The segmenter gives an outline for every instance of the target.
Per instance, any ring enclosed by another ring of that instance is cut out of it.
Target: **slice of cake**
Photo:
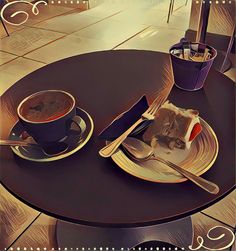
[[[172,104],[167,101],[160,107],[155,116],[155,119],[153,123],[146,131],[143,136],[144,141],[151,142],[153,138],[155,138],[162,143],[166,144],[170,149],[179,148],[181,149],[190,148],[192,142],[197,136],[201,131],[202,129],[199,118],[199,112],[196,110],[179,108]]]

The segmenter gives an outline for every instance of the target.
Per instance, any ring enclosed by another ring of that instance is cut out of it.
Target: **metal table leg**
[[[188,246],[192,244],[192,224],[191,219],[192,218],[188,217],[183,219],[153,226],[132,228],[106,228],[86,226],[77,224],[70,223],[58,220],[56,228],[56,232],[58,247],[63,248],[82,250],[94,250],[95,247],[97,251],[101,246],[104,250],[107,247],[110,251],[113,247],[116,250],[124,248],[125,249],[134,247],[141,243],[155,240],[165,242],[181,248],[188,248]]]

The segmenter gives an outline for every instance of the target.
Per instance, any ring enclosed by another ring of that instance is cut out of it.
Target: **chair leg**
[[[235,39],[235,24],[234,26],[233,33],[232,33],[227,49],[226,54],[223,61],[221,66],[220,68],[220,72],[224,73],[222,72],[224,72],[225,65],[229,55],[232,49],[233,44]]]
[[[2,25],[7,35],[8,37],[9,35],[9,34],[5,25],[2,19],[0,18]]]
[[[172,15],[174,10],[174,0],[172,0],[171,15]]]
[[[168,12],[167,23],[169,23],[171,13],[173,1],[171,0],[170,1],[170,3]]]

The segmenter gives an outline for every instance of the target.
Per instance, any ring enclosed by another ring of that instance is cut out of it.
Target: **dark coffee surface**
[[[38,210],[55,217],[73,222],[95,226],[142,226],[167,222],[187,216],[200,211],[220,200],[233,189],[235,182],[235,110],[234,105],[235,83],[222,74],[211,69],[203,89],[195,92],[187,92],[171,86],[173,83],[169,55],[163,53],[144,51],[117,50],[87,54],[65,59],[43,67],[27,76],[8,89],[1,97],[0,115],[1,127],[0,133],[2,138],[7,138],[12,127],[17,120],[16,108],[23,98],[38,91],[52,89],[60,89],[70,92],[79,102],[79,106],[89,112],[94,121],[95,129],[92,137],[85,147],[68,158],[50,163],[36,163],[20,159],[13,154],[10,148],[5,147],[1,149],[0,182],[14,195],[25,203]],[[209,123],[216,133],[219,143],[219,152],[216,162],[202,177],[218,184],[220,191],[217,195],[209,194],[189,181],[177,184],[162,184],[147,182],[136,178],[123,171],[109,158],[105,159],[99,156],[98,152],[105,144],[104,140],[99,140],[98,135],[114,118],[134,104],[142,95],[146,93],[149,103],[153,100],[161,88],[172,89],[168,99],[178,107],[198,109],[200,116]]]
[[[22,105],[20,111],[21,115],[26,119],[30,121],[37,122],[51,121],[60,117],[67,113],[70,109],[72,105],[72,101],[70,99],[66,94],[58,92],[45,92],[32,97],[26,100]]]

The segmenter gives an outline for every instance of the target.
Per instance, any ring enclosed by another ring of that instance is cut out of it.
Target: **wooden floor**
[[[118,5],[116,0],[114,5],[99,5],[102,0],[90,1],[94,6],[90,11],[82,11],[73,5],[49,5],[43,15],[31,18],[25,26],[17,27],[8,26],[10,37],[6,37],[0,24],[0,36],[3,37],[0,42],[0,95],[19,79],[34,70],[58,59],[91,51],[109,49],[124,49],[128,48],[154,50],[168,52],[168,48],[182,37],[189,24],[189,6],[180,8],[172,17],[170,24],[166,26],[166,19],[169,2],[165,0],[159,1],[159,4],[154,6],[150,4],[143,9],[134,11],[130,8],[129,3],[125,10]],[[0,185],[0,250],[58,250],[55,234],[56,219],[45,215],[23,204],[10,194]],[[210,240],[206,235],[211,228],[218,226],[226,227],[235,233],[236,221],[236,190],[221,201],[201,212],[191,216],[193,224],[193,231],[192,248],[198,248],[198,236],[202,236],[204,240],[204,246],[211,249],[219,249],[229,244],[232,239],[232,234],[225,229],[219,228],[212,231],[212,238],[225,233],[221,240]],[[235,65],[232,70],[225,74],[235,80]],[[148,2],[139,0],[134,1],[141,4]],[[236,250],[233,246],[223,250]],[[130,21],[130,15],[137,25]],[[98,32],[102,32],[101,37],[97,37]],[[119,31],[114,35],[114,29]],[[68,247],[68,250],[75,247]],[[206,250],[205,247],[199,250]],[[155,3],[155,0],[149,2]]]

